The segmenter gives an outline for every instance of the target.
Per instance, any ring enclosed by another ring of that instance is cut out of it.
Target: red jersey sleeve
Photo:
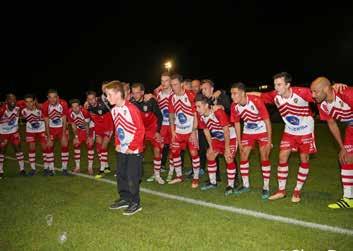
[[[85,118],[89,118],[90,120],[91,117],[89,112],[87,112],[89,111],[84,108],[81,109],[83,110],[81,110],[84,117]]]
[[[202,118],[202,116],[200,116],[197,112],[198,116],[197,114],[198,122],[198,128],[201,129],[206,129],[207,127]]]
[[[5,113],[6,109],[5,104],[1,105],[0,106],[0,117]]]
[[[214,112],[214,113],[219,122],[222,127],[224,127],[228,125],[229,125],[229,120],[227,115],[223,109],[219,109]]]
[[[23,100],[18,100],[16,103],[17,106],[20,107],[21,110],[25,108],[26,106],[25,101]]]
[[[195,112],[196,110],[196,106],[195,102],[196,96],[194,92],[189,90],[185,90],[185,92],[190,101],[192,107],[192,111]]]
[[[69,110],[67,102],[64,100],[60,100],[60,104],[62,105],[63,109],[63,114],[64,116],[68,116],[68,110]]]
[[[132,120],[136,128],[136,131],[134,136],[128,147],[129,149],[135,151],[133,150],[139,149],[141,152],[143,148],[143,142],[144,138],[143,135],[145,135],[145,130],[142,118],[138,108],[134,105],[133,104],[129,104],[128,107],[129,110],[132,118]]]
[[[265,105],[263,100],[261,98],[254,96],[249,96],[251,95],[247,96],[250,98],[255,105],[259,111],[259,116],[264,120],[269,119],[269,114],[267,109]]]
[[[275,98],[277,94],[275,90],[273,90],[273,91],[261,93],[260,97],[263,101],[264,103],[273,104],[274,102],[274,98]]]
[[[231,105],[231,111],[230,120],[232,123],[239,122],[240,122],[240,117],[236,110],[236,105],[237,104],[233,103]]]
[[[342,94],[340,94],[341,99],[346,103],[353,109],[353,87],[347,87]]]
[[[71,116],[72,111],[71,107],[68,111],[67,121],[70,123],[73,123],[74,122]]]

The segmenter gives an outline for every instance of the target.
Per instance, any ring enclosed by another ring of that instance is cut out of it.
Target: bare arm
[[[268,134],[269,143],[272,144],[272,128],[271,124],[270,119],[266,119],[264,120]]]
[[[239,147],[241,144],[241,127],[240,122],[236,122],[234,123],[236,135],[237,136],[237,140],[239,143]]]
[[[212,149],[212,141],[209,129],[205,128],[204,130],[203,128],[203,131],[205,135],[207,141],[210,148]]]
[[[223,127],[224,137],[225,145],[225,149],[229,149],[230,147],[230,133],[228,125]]]
[[[333,136],[339,145],[340,148],[343,149],[344,149],[343,141],[342,140],[341,133],[337,124],[337,123],[334,119],[330,119],[326,121],[328,122],[327,123],[329,128]]]

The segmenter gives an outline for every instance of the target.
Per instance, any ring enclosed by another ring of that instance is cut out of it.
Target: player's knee
[[[197,157],[198,155],[198,151],[195,150],[191,150],[190,153],[191,157]]]

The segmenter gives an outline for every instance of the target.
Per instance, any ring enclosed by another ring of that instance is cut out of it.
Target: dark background
[[[195,3],[179,1],[175,5],[170,1],[163,4],[152,4],[148,1],[142,2],[126,1],[109,6],[83,4],[67,5],[53,4],[47,5],[30,3],[26,5],[17,2],[12,6],[2,6],[1,11],[1,60],[0,93],[2,100],[6,92],[15,92],[19,97],[28,92],[34,92],[43,100],[48,88],[56,88],[61,96],[68,99],[74,97],[83,98],[85,91],[89,89],[99,90],[100,83],[104,80],[141,81],[150,89],[158,84],[160,74],[167,59],[173,59],[174,70],[189,78],[212,78],[219,87],[227,89],[232,82],[241,80],[250,85],[265,83],[272,85],[271,76],[280,71],[287,71],[293,74],[295,84],[308,84],[317,75],[325,75],[333,80],[348,83],[352,80],[353,38],[353,8],[351,1],[331,1],[331,3],[309,4],[301,5],[284,1],[215,1],[211,4],[204,2]]]

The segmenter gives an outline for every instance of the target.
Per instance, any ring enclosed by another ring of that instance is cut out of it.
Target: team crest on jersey
[[[101,109],[99,109],[98,112],[99,115],[103,115],[101,114],[103,113]]]
[[[177,118],[178,116],[178,119],[181,124],[185,124],[187,121],[187,117],[182,113],[178,113]]]
[[[146,112],[147,112],[148,107],[146,106],[148,105],[144,105],[143,107],[143,111]]]
[[[117,132],[118,134],[119,140],[123,141],[125,137],[125,134],[123,129],[122,128],[118,128]]]
[[[255,110],[255,108],[252,104],[251,106],[251,109],[254,110]]]
[[[344,105],[342,101],[340,99],[339,103],[341,107],[341,109]]]
[[[185,97],[184,101],[185,99],[185,104],[187,101],[187,97]]]
[[[293,102],[294,100],[294,103],[298,103],[298,98],[294,98]]]
[[[280,105],[278,100],[279,99],[275,98],[275,102],[278,107]]]
[[[125,109],[123,112],[124,116],[126,116],[127,112]]]

